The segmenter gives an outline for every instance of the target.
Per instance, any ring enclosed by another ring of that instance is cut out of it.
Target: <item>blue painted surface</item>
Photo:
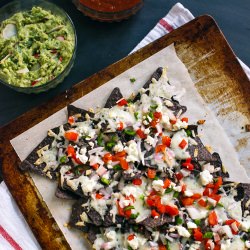
[[[58,94],[69,88],[76,83],[120,59],[126,56],[154,26],[158,20],[162,18],[177,1],[173,0],[145,0],[145,4],[142,10],[136,15],[130,19],[119,23],[101,23],[91,20],[80,13],[75,7],[70,0],[54,0],[53,2],[62,7],[71,17],[76,27],[78,38],[78,46],[77,55],[74,66],[70,74],[60,86],[48,92],[37,95],[27,95],[16,92],[4,86],[0,85],[0,126],[3,125],[32,108],[51,99]],[[236,54],[248,65],[250,65],[250,7],[249,0],[241,0],[237,1],[233,0],[182,0],[181,3],[188,8],[196,16],[207,14],[213,16],[219,25]],[[0,0],[0,7],[9,2],[6,0]]]

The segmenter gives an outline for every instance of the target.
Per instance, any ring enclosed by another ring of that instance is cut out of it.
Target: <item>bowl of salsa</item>
[[[141,9],[143,5],[143,0],[73,0],[73,2],[79,10],[85,14],[87,16],[95,20],[107,22],[120,21],[124,19],[127,19]]]
[[[77,39],[74,24],[66,12],[54,4],[43,0],[22,0],[18,1],[14,1],[4,6],[0,11],[0,82],[5,85],[17,91],[25,93],[40,93],[56,86],[69,74],[74,62],[77,43]]]

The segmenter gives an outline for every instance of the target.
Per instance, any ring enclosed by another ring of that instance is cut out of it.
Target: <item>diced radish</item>
[[[103,176],[107,171],[107,169],[105,167],[101,166],[96,170],[96,172],[99,176]]]

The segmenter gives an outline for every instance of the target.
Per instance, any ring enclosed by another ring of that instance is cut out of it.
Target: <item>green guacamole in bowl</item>
[[[75,35],[70,22],[66,22],[64,17],[58,14],[51,13],[51,11],[40,6],[35,6],[28,10],[18,12],[1,22],[0,29],[0,80],[1,80],[10,85],[22,88],[36,88],[54,80],[58,76],[63,73],[71,60],[75,51]]]

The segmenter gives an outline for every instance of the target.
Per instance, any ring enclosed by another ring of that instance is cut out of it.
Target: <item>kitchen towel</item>
[[[4,182],[0,184],[0,239],[0,250],[22,250],[36,250],[41,249],[37,241],[34,237],[25,220],[8,190]],[[131,53],[141,48],[166,34],[188,22],[195,18],[194,17],[189,10],[185,8],[182,4],[178,3],[174,5],[167,15],[160,20],[156,25],[148,34],[134,49]],[[244,63],[239,60],[243,68],[250,79],[250,70]]]

